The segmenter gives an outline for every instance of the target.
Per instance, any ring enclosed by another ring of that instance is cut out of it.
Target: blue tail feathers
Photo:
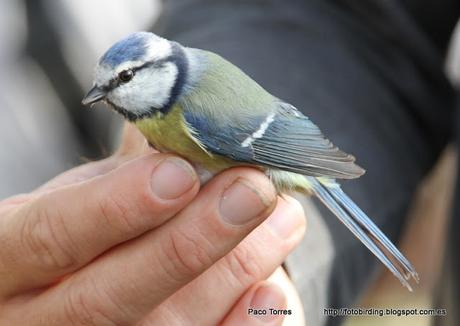
[[[322,202],[325,206],[329,208],[350,231],[393,273],[405,287],[411,291],[413,290],[408,281],[412,277],[418,284],[419,278],[417,273],[411,264],[395,246],[371,220],[341,189],[339,185],[331,180],[325,182],[310,176],[308,179],[312,184],[313,192]]]

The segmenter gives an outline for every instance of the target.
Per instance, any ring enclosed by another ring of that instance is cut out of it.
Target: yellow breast
[[[182,114],[181,109],[178,105],[174,105],[168,113],[164,115],[158,112],[155,116],[136,121],[135,124],[146,138],[148,142],[161,152],[173,152],[185,158],[191,162],[197,164],[210,171],[215,173],[238,164],[222,156],[209,153],[199,141],[194,137],[193,133],[188,126]]]

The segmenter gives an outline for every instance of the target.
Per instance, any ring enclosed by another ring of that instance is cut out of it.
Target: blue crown
[[[108,65],[114,67],[118,66],[121,63],[127,61],[133,61],[142,59],[145,55],[148,41],[152,37],[152,33],[142,32],[136,32],[117,42],[111,47],[107,51],[100,59],[99,64],[104,65]]]

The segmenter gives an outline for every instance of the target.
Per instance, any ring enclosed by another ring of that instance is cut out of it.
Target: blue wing
[[[345,179],[356,178],[363,174],[364,170],[354,163],[355,157],[340,150],[324,137],[320,129],[305,116],[291,105],[280,101],[274,103],[274,108],[261,115],[252,116],[250,110],[243,119],[232,119],[228,115],[223,117],[223,121],[214,122],[211,117],[204,117],[194,112],[184,112],[185,118],[191,129],[196,130],[195,134],[199,141],[212,153],[223,155],[237,161],[251,163],[306,175]]]

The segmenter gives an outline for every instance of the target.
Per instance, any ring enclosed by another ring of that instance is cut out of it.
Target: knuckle
[[[64,305],[64,318],[67,323],[71,325],[95,325],[95,320],[91,311],[90,306],[86,297],[82,292],[78,291],[69,291]]]
[[[210,251],[212,249],[212,245],[208,241],[200,232],[199,229],[183,231],[177,229],[171,231],[169,234],[169,240],[164,247],[163,250],[166,256],[165,263],[165,268],[170,275],[180,279],[187,278],[196,275],[212,264],[213,260]]]
[[[113,228],[122,232],[126,232],[127,230],[132,231],[136,231],[135,219],[138,214],[135,205],[131,204],[125,199],[121,198],[121,196],[116,197],[115,195],[111,194],[105,197],[99,202],[99,206],[100,214],[106,223]]]
[[[98,295],[98,290],[93,282],[91,282],[93,289],[87,289],[84,291],[79,287],[72,287],[68,289],[64,304],[64,319],[66,324],[75,325],[109,325],[107,326],[118,325],[115,321],[110,318],[108,314],[104,313],[102,308],[98,307],[94,302],[99,302],[107,304],[107,297],[92,299],[89,293]]]
[[[21,243],[28,249],[27,251],[31,253],[31,257],[37,261],[39,265],[52,269],[68,269],[78,265],[74,253],[76,249],[65,223],[65,219],[58,209],[52,212],[48,209],[54,205],[37,205],[32,207],[33,213],[29,212],[21,231],[20,238]]]
[[[256,281],[260,279],[263,275],[263,271],[262,266],[258,263],[258,259],[246,246],[240,245],[235,248],[227,255],[224,258],[224,262],[227,268],[233,277],[235,279],[241,284],[246,285]]]

